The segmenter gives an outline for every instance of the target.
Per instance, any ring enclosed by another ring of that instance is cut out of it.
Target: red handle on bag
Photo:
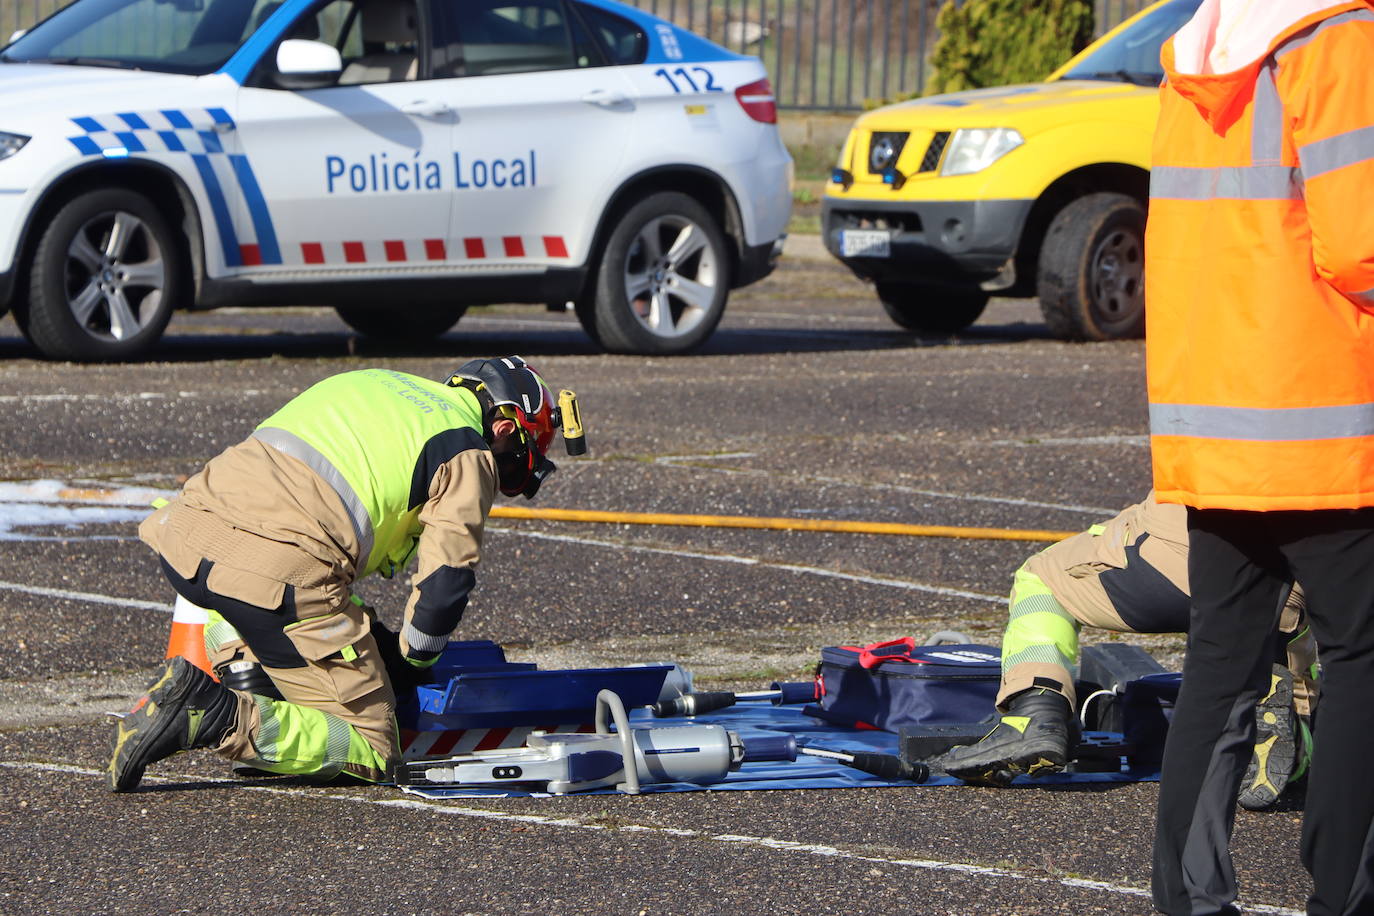
[[[911,653],[916,645],[914,637],[907,636],[862,647],[845,646],[844,649],[858,652],[860,666],[865,669],[873,668],[887,661],[903,661],[915,664],[926,664],[925,660],[912,658]]]

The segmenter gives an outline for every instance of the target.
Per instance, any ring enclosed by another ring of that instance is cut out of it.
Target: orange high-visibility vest
[[[1155,140],[1146,246],[1147,360],[1154,483],[1160,500],[1207,508],[1262,510],[1355,508],[1374,505],[1374,2],[1347,2],[1307,17],[1275,37],[1264,57],[1233,73],[1203,76],[1176,72],[1172,38],[1161,53],[1166,76]]]

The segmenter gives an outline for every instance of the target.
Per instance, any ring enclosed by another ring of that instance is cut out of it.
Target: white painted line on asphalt
[[[172,399],[180,400],[216,397],[224,397],[221,391],[208,392],[179,391],[175,392],[98,393],[66,394],[62,393],[44,394],[0,395],[0,403],[51,402],[97,401],[105,404]],[[269,393],[265,390],[249,389],[234,389],[234,397],[253,396]]]
[[[969,591],[905,580],[845,573],[816,567],[772,562],[755,558],[722,553],[714,554],[668,548],[651,547],[580,537],[519,530],[488,525],[486,530],[517,535],[531,538],[607,548],[628,552],[649,553],[689,559],[698,559],[822,577],[928,593],[951,597],[967,598],[1006,605],[1010,602],[1007,597]]]
[[[824,483],[854,489],[869,489],[905,493],[936,498],[1050,509],[1088,514],[1109,518],[1119,513],[1123,507],[1109,508],[967,493],[931,490],[895,484],[873,483],[857,483],[851,480],[815,475],[789,475],[789,480]],[[775,477],[772,471],[743,468],[703,467],[678,463],[687,460],[701,460],[696,456],[664,456],[655,462],[688,470],[761,477]]]
[[[0,581],[0,590],[28,593],[36,596],[94,603],[115,606],[159,611],[170,614],[172,610],[171,600],[162,603],[110,596],[93,593],[41,587],[18,583]]]
[[[571,817],[554,817],[471,808],[410,798],[375,798],[352,794],[345,795],[314,788],[280,788],[256,785],[244,785],[235,781],[189,774],[178,777],[145,777],[146,781],[171,782],[212,782],[244,790],[296,798],[318,798],[413,811],[439,816],[451,816],[594,831],[628,832],[704,840],[762,849],[901,868],[951,872],[965,877],[1002,879],[1101,892],[1148,899],[1151,893],[1148,889],[1088,879],[1044,877],[973,864],[923,859],[905,859],[866,854],[821,844],[812,844],[767,837],[731,834],[718,834],[682,828],[669,828],[635,824],[612,826],[590,823]],[[105,772],[86,768],[25,761],[2,761],[0,766],[104,778]],[[1247,904],[1244,911],[1275,916],[1302,916],[1302,911],[1271,905]]]

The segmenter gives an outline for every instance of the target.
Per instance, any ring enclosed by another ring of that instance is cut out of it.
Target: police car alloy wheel
[[[625,212],[609,237],[598,273],[593,336],[612,352],[664,354],[680,353],[697,347],[710,335],[722,317],[730,285],[729,249],[713,216],[694,199],[676,191],[654,193]]]
[[[126,358],[142,351],[163,333],[176,303],[183,273],[178,239],[159,210],[140,194],[122,189],[103,189],[79,194],[60,208],[42,234],[33,258],[27,302],[15,311],[22,330],[48,357],[94,360]]]

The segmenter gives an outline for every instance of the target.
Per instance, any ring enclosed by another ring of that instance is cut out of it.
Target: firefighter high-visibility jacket
[[[207,585],[211,590],[260,607],[276,608],[284,585],[338,591],[338,601],[347,600],[352,582],[375,572],[389,577],[419,552],[401,635],[401,648],[408,660],[421,665],[435,661],[459,622],[475,580],[484,527],[497,487],[495,460],[484,438],[481,408],[472,392],[392,370],[368,369],[332,376],[307,389],[263,422],[248,439],[218,455],[185,484],[178,498],[145,520],[139,535],[183,576],[193,576],[202,557],[215,563]]]
[[[1165,82],[1154,145],[1146,246],[1147,359],[1154,480],[1159,500],[1209,508],[1263,510],[1355,508],[1374,505],[1374,77],[1374,2],[1260,1],[1225,22],[1226,4],[1206,0],[1196,17],[1163,47]]]

